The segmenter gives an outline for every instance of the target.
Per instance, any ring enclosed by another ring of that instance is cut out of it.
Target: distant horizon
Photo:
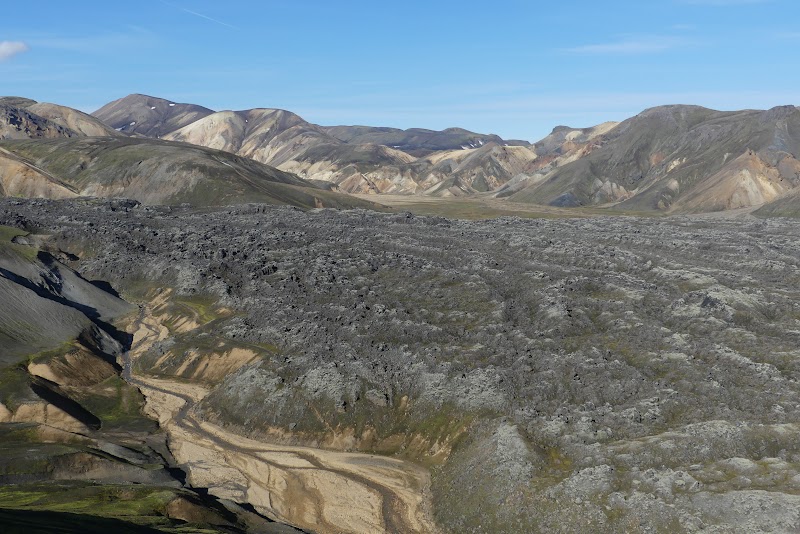
[[[796,67],[800,34],[795,27],[800,5],[788,0],[667,0],[653,4],[619,0],[601,4],[579,1],[542,10],[528,2],[509,0],[500,9],[469,1],[381,5],[355,0],[344,6],[313,0],[300,3],[278,3],[145,0],[136,4],[110,4],[93,0],[70,5],[50,0],[43,7],[27,3],[6,5],[0,27],[0,72],[6,93],[59,104],[90,112],[126,94],[137,93],[219,109],[247,109],[264,106],[292,111],[312,123],[327,125],[360,125],[441,130],[452,127],[533,142],[547,136],[557,124],[584,129],[604,122],[624,120],[650,107],[680,103],[727,111],[800,104],[800,73]]]

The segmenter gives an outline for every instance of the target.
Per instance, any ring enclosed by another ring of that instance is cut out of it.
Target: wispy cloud
[[[173,8],[203,19],[207,20],[214,23],[233,29],[240,30],[238,27],[195,11],[167,2],[164,0],[158,0],[163,4]]]
[[[582,45],[562,49],[563,51],[576,54],[599,55],[630,55],[654,53],[662,52],[682,46],[686,45],[690,42],[684,38],[672,36],[644,36],[642,37],[635,37],[625,38],[615,41]]]
[[[7,60],[30,49],[26,43],[19,41],[0,41],[0,62]]]

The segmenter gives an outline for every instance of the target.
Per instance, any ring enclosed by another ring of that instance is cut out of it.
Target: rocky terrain
[[[261,514],[302,519],[304,528],[320,532],[390,531],[403,506],[383,506],[405,491],[393,481],[405,464],[428,470],[430,483],[406,481],[430,507],[430,518],[444,532],[792,532],[800,529],[799,375],[800,317],[798,223],[785,219],[687,217],[530,220],[507,218],[474,222],[365,211],[312,210],[256,205],[209,209],[145,206],[104,201],[0,199],[0,224],[49,236],[49,249],[63,251],[63,261],[86,279],[104,280],[144,311],[126,330],[140,340],[127,379],[140,380],[150,408],[173,437],[169,448],[187,472],[215,495],[250,496]],[[324,470],[334,468],[369,505],[359,509],[336,500],[343,485],[323,486]],[[220,466],[208,463],[218,438],[236,446]],[[392,457],[381,479],[361,454]],[[349,461],[310,457],[306,448],[355,454]],[[303,477],[286,475],[304,462],[323,470]],[[272,491],[270,500],[247,480],[262,480]],[[280,502],[309,502],[304,511],[288,511]],[[357,478],[353,467],[365,463]]]
[[[119,134],[101,121],[91,116],[74,109],[49,103],[39,103],[33,100],[17,97],[0,97],[0,140],[7,139],[30,139],[74,137],[85,136],[114,136]]]
[[[460,128],[451,128],[441,131],[437,131],[419,128],[412,128],[404,130],[394,128],[362,126],[338,126],[326,127],[322,126],[323,131],[337,139],[349,144],[378,144],[393,147],[416,157],[426,156],[434,152],[461,149],[476,148],[487,144],[528,146],[530,142],[517,140],[505,140],[496,135],[483,135]]]
[[[127,532],[131,533],[212,531],[233,533],[253,530],[267,532],[291,532],[231,503],[220,502],[185,485],[185,474],[177,468],[158,425],[143,414],[144,398],[137,388],[122,380],[118,361],[130,346],[131,336],[112,325],[136,310],[135,306],[122,300],[107,284],[86,279],[62,263],[74,258],[49,242],[49,236],[0,225],[0,378],[0,518],[5,532]]]

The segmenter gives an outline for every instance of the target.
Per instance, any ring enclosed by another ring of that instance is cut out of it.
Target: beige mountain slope
[[[0,99],[0,140],[9,139],[49,138],[72,137],[80,135],[68,128],[67,128],[15,104],[16,100],[11,100],[14,104],[8,104],[3,101],[6,99]]]
[[[756,216],[771,217],[800,217],[800,188],[795,188],[770,202],[765,204],[761,207],[753,212]]]
[[[0,97],[0,139],[56,138],[63,137],[98,136],[117,136],[122,135],[94,117],[74,109],[50,103],[39,103],[33,100],[19,97]]]
[[[800,176],[800,162],[792,156],[784,157],[781,161],[782,170],[766,162],[755,152],[748,150],[718,172],[700,183],[684,198],[680,199],[674,207],[674,211],[690,212],[721,211],[762,205],[771,202],[794,188],[798,184],[797,180],[788,179],[789,176]]]
[[[74,188],[43,170],[38,168],[32,163],[0,147],[0,196],[60,199],[71,198],[78,196]]]
[[[37,103],[27,107],[27,110],[39,116],[49,120],[59,125],[85,136],[93,137],[100,136],[119,136],[121,134],[94,117],[78,110],[67,107],[49,103]]]
[[[424,160],[432,166],[422,172],[422,184],[432,184],[423,192],[437,196],[457,196],[474,193],[491,191],[511,181],[514,177],[531,170],[538,156],[529,146],[503,146],[492,142],[477,149],[433,153]]]
[[[322,128],[307,122],[295,114],[284,110],[266,109],[254,109],[243,111],[224,111],[212,114],[165,136],[164,139],[186,142],[227,151],[265,163],[310,179],[326,181],[336,184],[348,192],[371,189],[370,172],[380,166],[383,176],[388,170],[412,162],[415,158],[403,152],[380,145],[368,144],[349,145],[325,133]]]
[[[303,145],[327,142],[334,142],[318,128],[302,120],[299,116],[286,111],[274,109],[254,109],[243,111],[224,111],[213,113],[171,133],[164,135],[164,139],[185,142],[234,153],[263,162],[286,161],[286,155],[281,153],[283,140],[275,141],[283,133],[289,131],[292,138],[302,137]]]
[[[506,197],[525,188],[539,183],[550,173],[555,169],[584,157],[602,145],[602,136],[620,124],[616,122],[606,122],[596,126],[585,128],[572,128],[568,126],[558,126],[547,136],[533,145],[532,149],[537,155],[536,161],[528,166],[525,173],[519,174],[495,190],[494,195],[499,198]]]
[[[294,114],[283,110],[256,109],[237,112],[227,111],[215,113],[164,136],[164,138],[223,150],[260,161],[311,180],[328,182],[349,193],[422,193],[443,196],[451,196],[491,190],[526,169],[537,155],[525,146],[502,146],[496,143],[472,142],[480,148],[462,148],[430,153],[422,159],[383,144],[365,143],[350,144],[330,136],[325,128],[311,124]]]

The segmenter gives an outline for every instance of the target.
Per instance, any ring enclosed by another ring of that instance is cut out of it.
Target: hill
[[[99,120],[89,115],[74,109],[54,104],[44,103],[38,103],[34,100],[18,97],[0,97],[0,139],[52,138],[88,136],[116,136],[120,134],[109,127]]]
[[[207,109],[193,116],[180,114],[178,110],[198,108],[189,104],[174,104],[172,108],[178,115],[180,126],[171,131],[159,111],[167,101],[141,95],[131,95],[106,105],[92,115],[126,131],[223,150],[268,164],[310,180],[329,183],[347,193],[401,193],[405,194],[462,195],[488,190],[505,183],[536,157],[532,152],[520,151],[524,164],[516,158],[507,158],[504,153],[528,146],[525,141],[506,141],[495,135],[486,135],[455,128],[439,131],[416,129],[405,130],[362,126],[321,126],[310,123],[290,111],[265,108],[214,113]],[[470,163],[453,173],[468,156]],[[495,146],[511,149],[497,151]]]
[[[522,141],[506,141],[496,135],[485,135],[458,128],[450,128],[440,131],[418,128],[414,128],[403,130],[395,128],[363,126],[332,126],[321,128],[328,134],[344,142],[352,144],[378,144],[388,146],[418,157],[426,156],[432,152],[474,148],[478,148],[488,143],[494,143],[499,145],[510,144],[526,146],[530,143]]]
[[[592,205],[612,205],[621,210],[684,212],[718,211],[759,205],[773,200],[800,184],[800,164],[796,158],[800,153],[800,110],[791,105],[764,111],[721,112],[695,106],[664,106],[650,109],[622,123],[598,138],[599,147],[583,157],[555,169],[539,181],[512,195],[511,200],[569,206]]]
[[[150,204],[172,204],[189,203],[200,206],[250,202],[292,205],[302,207],[340,207],[373,206],[367,202],[320,189],[297,177],[251,160],[223,152],[185,144],[148,139],[101,137],[51,140],[8,141],[0,144],[0,189],[5,196],[31,196],[51,198],[67,198],[79,196],[126,197]]]
[[[115,129],[125,133],[157,138],[182,127],[212,113],[212,110],[196,105],[175,103],[164,99],[138,94],[133,94],[109,103],[92,113],[93,116]]]
[[[318,126],[287,110],[261,109],[215,112],[187,104],[176,104],[140,95],[132,95],[101,108],[95,115],[104,118],[112,107],[136,124],[137,132],[155,132],[167,139],[218,149],[259,161],[335,190],[363,194],[417,194],[444,197],[484,194],[517,202],[568,207],[593,206],[628,212],[693,213],[757,207],[776,201],[800,185],[800,110],[790,105],[765,111],[753,110],[722,112],[696,106],[675,105],[655,107],[621,123],[610,122],[587,128],[556,127],[550,135],[533,144],[452,128],[441,131],[360,126]],[[180,127],[166,132],[170,126],[156,110],[165,105],[172,110],[193,109],[196,115],[178,113]],[[790,194],[782,204],[795,205]]]

